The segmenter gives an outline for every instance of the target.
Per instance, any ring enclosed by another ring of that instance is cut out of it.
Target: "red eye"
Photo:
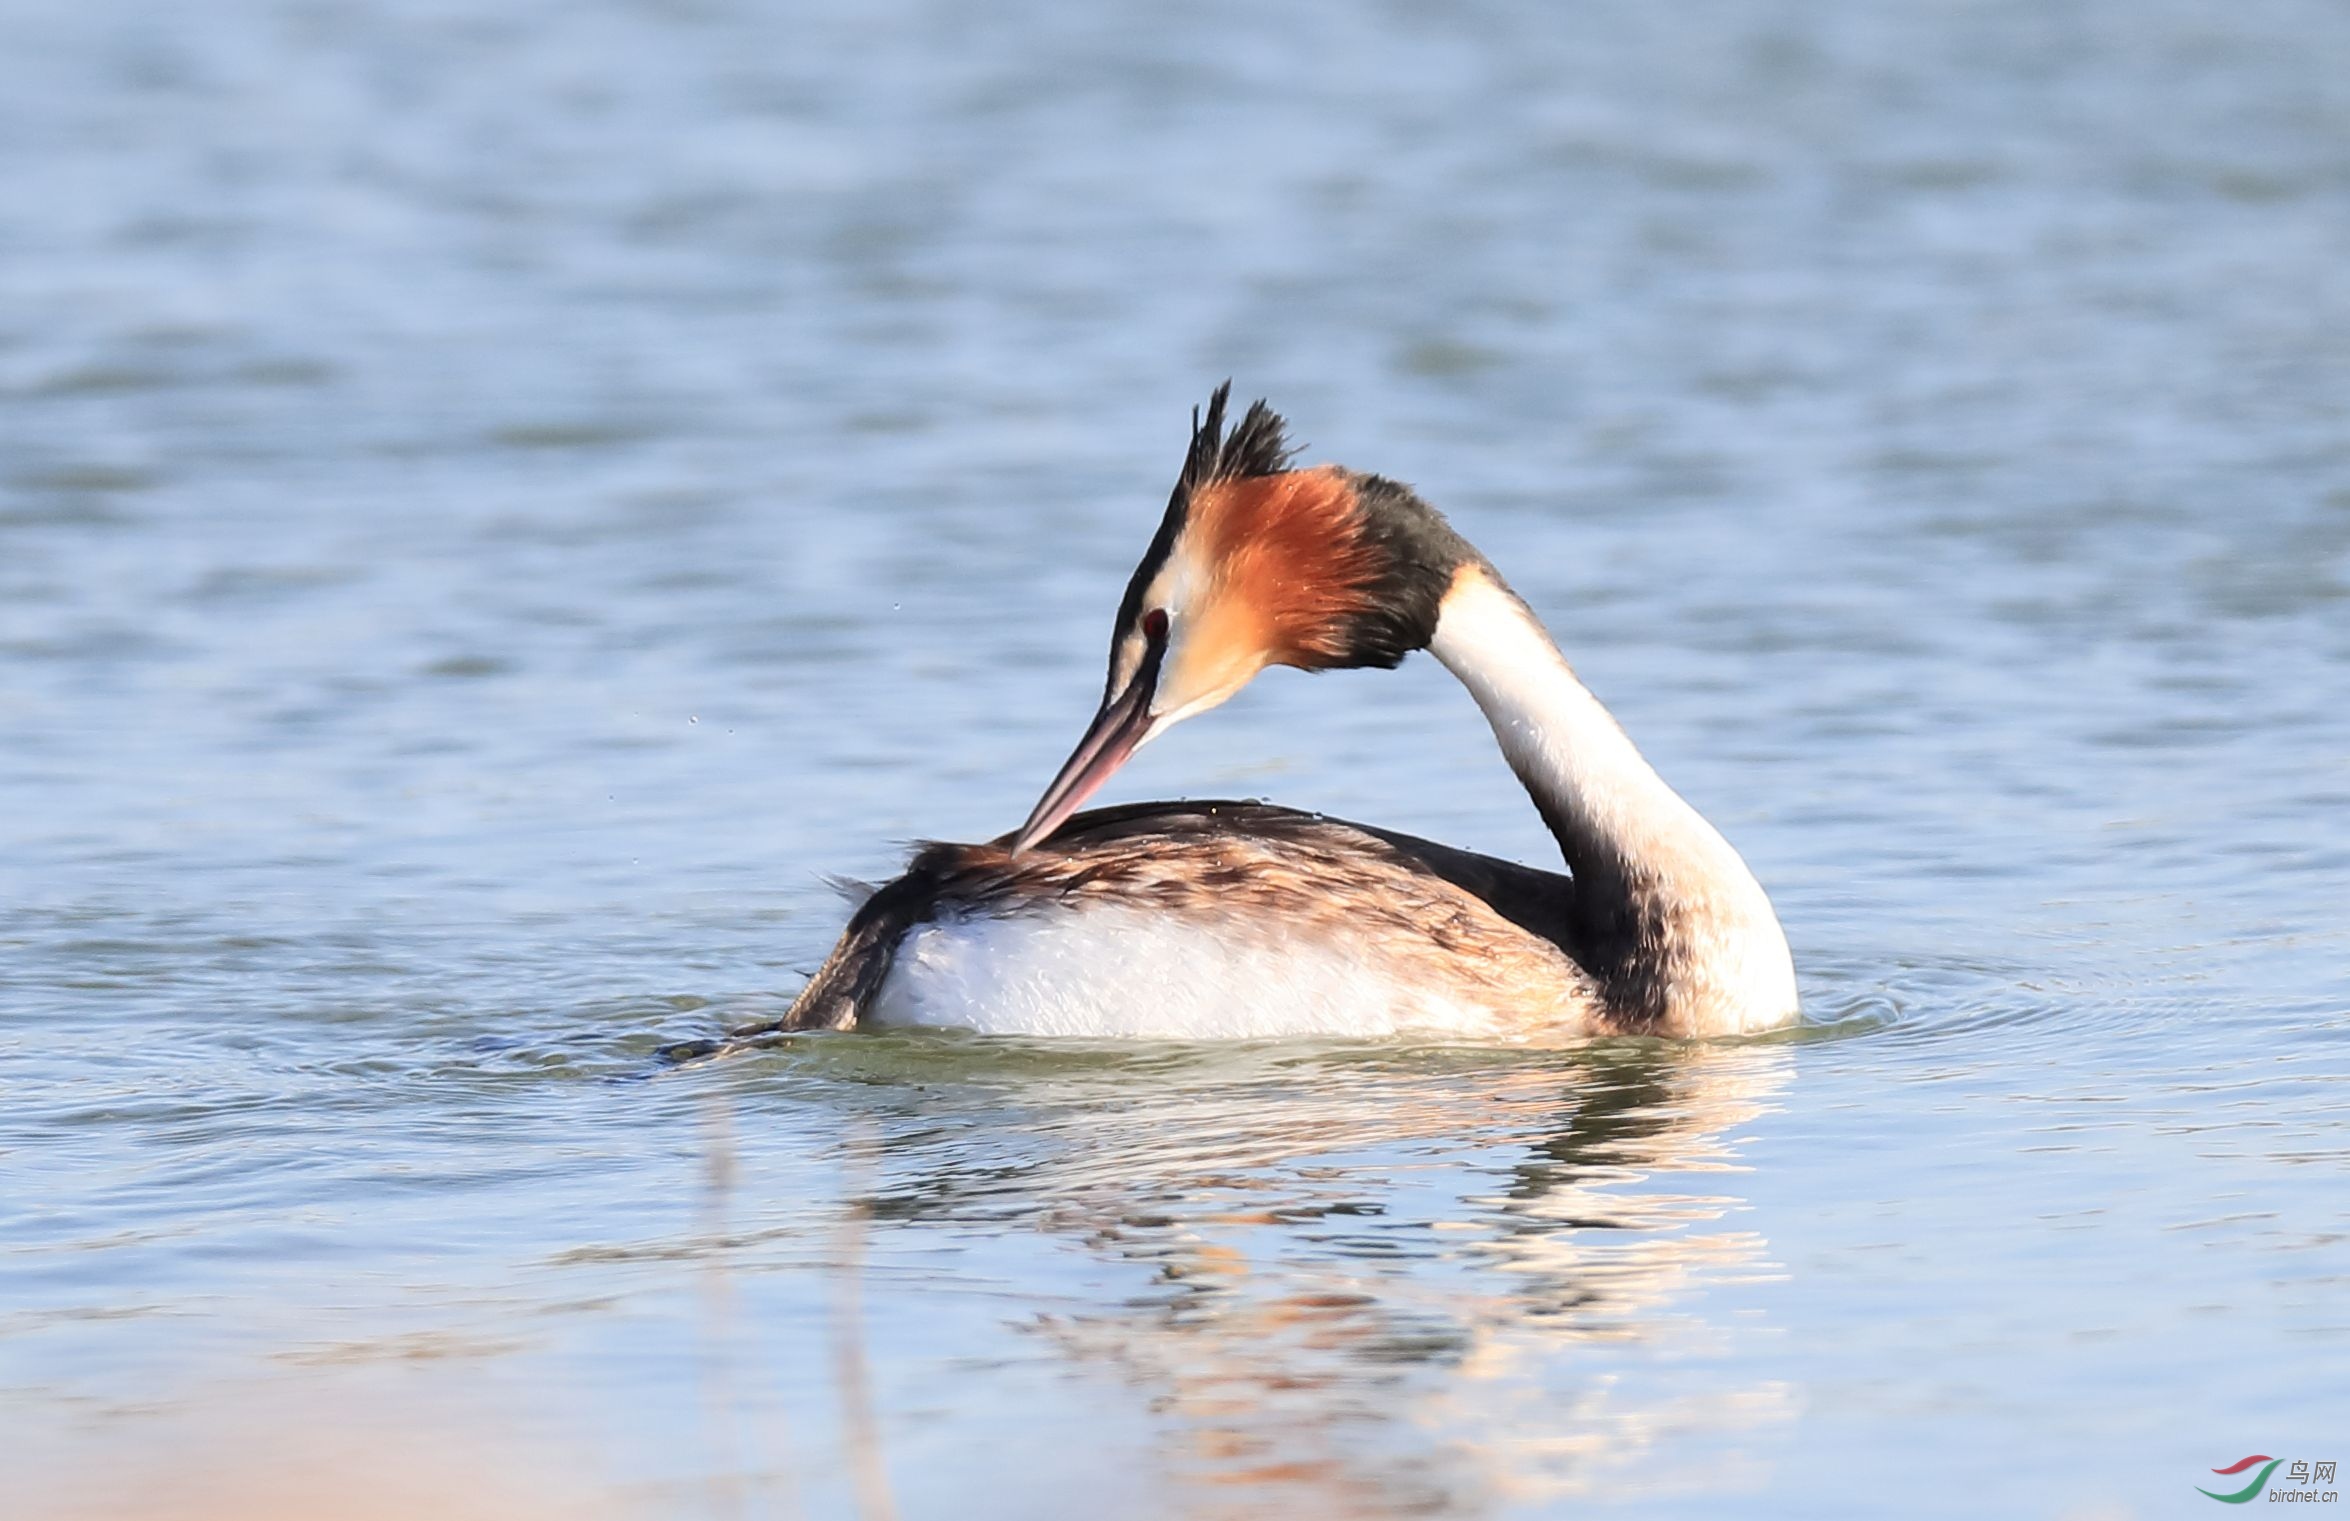
[[[1153,609],[1147,612],[1142,622],[1142,628],[1147,640],[1155,644],[1166,641],[1168,630],[1168,616],[1163,609]]]

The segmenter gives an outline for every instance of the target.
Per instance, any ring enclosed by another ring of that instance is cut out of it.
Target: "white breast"
[[[990,1034],[1191,1040],[1318,1035],[1368,1037],[1415,1031],[1489,1039],[1507,1032],[1500,1015],[1449,990],[1398,980],[1374,958],[1351,954],[1344,942],[1284,935],[1280,930],[1236,922],[1207,924],[1159,913],[1105,906],[998,917],[974,915],[917,925],[903,939],[870,1016],[879,1024],[960,1028]]]

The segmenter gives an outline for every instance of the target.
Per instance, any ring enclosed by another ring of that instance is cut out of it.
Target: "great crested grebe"
[[[1119,605],[1101,710],[1021,830],[984,845],[929,844],[865,902],[777,1029],[913,1024],[1007,1033],[1190,1038],[1429,1031],[1476,1039],[1539,1040],[1615,1032],[1707,1037],[1781,1026],[1798,1012],[1791,953],[1767,896],[1736,850],[1650,767],[1496,570],[1406,485],[1332,466],[1293,469],[1283,421],[1259,400],[1226,436],[1227,382],[1194,421],[1188,454],[1165,515]],[[1470,691],[1564,855],[1565,876],[1374,828],[1252,802],[1178,802],[1074,812],[1136,749],[1180,721],[1224,702],[1266,666],[1390,668],[1425,647]]]

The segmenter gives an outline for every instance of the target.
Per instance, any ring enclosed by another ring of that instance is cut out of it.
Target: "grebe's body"
[[[918,1023],[1005,1033],[1196,1038],[1423,1031],[1479,1040],[1543,1040],[1613,1032],[1700,1036],[1769,1029],[1796,1016],[1796,990],[1788,947],[1764,891],[1726,840],[1657,776],[1490,565],[1407,487],[1330,467],[1290,470],[1280,421],[1258,403],[1227,439],[1220,389],[1194,439],[1167,515],[1121,606],[1104,706],[1024,829],[986,846],[929,845],[856,911],[841,941],[780,1024],[789,1030]],[[1425,647],[1469,689],[1561,849],[1570,875],[1542,871],[1370,827],[1249,803],[1148,804],[1074,815],[1075,808],[1144,741],[1234,693],[1266,665],[1385,666]]]
[[[1413,1029],[1487,1040],[1592,1024],[1600,993],[1559,945],[1573,884],[1564,877],[1368,827],[1248,802],[1191,802],[1079,813],[1042,846],[1015,857],[1006,839],[982,846],[931,844],[859,910],[841,944],[794,1006],[799,1028],[913,1024],[1005,1033],[1183,1038],[1390,1034]]]

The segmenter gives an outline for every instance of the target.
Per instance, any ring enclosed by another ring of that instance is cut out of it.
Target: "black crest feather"
[[[1274,475],[1288,469],[1296,451],[1287,440],[1285,420],[1262,399],[1254,401],[1228,437],[1222,427],[1232,385],[1229,378],[1212,392],[1204,418],[1195,407],[1190,444],[1175,495],[1187,505],[1191,493],[1217,481]]]

